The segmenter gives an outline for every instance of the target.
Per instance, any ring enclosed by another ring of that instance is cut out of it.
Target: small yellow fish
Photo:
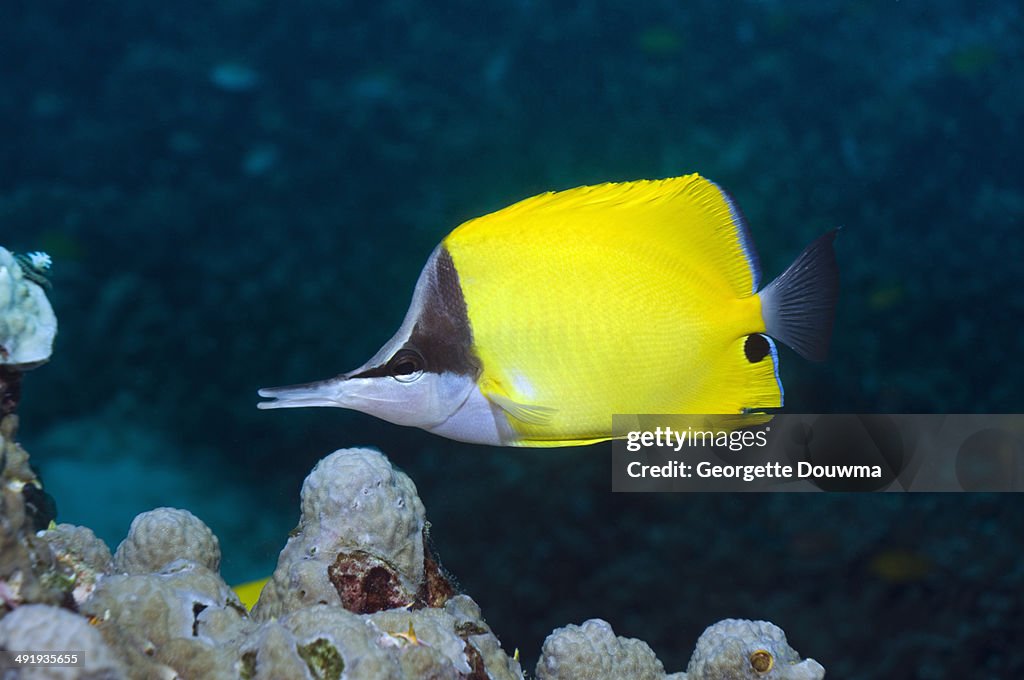
[[[538,195],[458,226],[435,248],[420,276],[405,321],[391,340],[361,368],[321,382],[260,390],[260,408],[331,406],[358,410],[401,425],[415,426],[460,441],[515,446],[563,446],[587,444],[611,438],[612,414],[671,413],[726,414],[780,408],[784,399],[773,336],[813,361],[825,358],[839,285],[831,231],[812,243],[781,276],[759,291],[760,269],[748,229],[733,200],[713,182],[693,174],[664,180],[609,183]]]
[[[268,582],[270,578],[263,578],[258,580],[252,581],[237,585],[232,588],[240,600],[247,610],[251,610],[258,600],[261,594],[263,589]]]

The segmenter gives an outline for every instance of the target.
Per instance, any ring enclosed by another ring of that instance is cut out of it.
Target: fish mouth
[[[271,400],[257,403],[257,408],[265,409],[315,407],[319,406],[330,407],[345,407],[339,399],[339,383],[345,381],[343,377],[281,387],[262,388],[258,390],[258,395]]]

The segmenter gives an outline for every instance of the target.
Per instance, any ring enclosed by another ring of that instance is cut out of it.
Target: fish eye
[[[752,668],[759,673],[766,673],[773,667],[774,663],[773,656],[767,650],[759,649],[751,654],[749,660]]]
[[[402,349],[397,352],[388,363],[389,372],[397,381],[408,383],[417,380],[422,374],[425,363],[422,356],[414,350],[408,349]]]

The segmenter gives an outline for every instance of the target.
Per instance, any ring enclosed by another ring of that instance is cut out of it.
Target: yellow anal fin
[[[607,441],[615,438],[610,435],[598,437],[583,437],[574,439],[570,438],[552,439],[545,439],[530,437],[522,438],[507,445],[514,446],[532,448],[556,448],[585,446]]]

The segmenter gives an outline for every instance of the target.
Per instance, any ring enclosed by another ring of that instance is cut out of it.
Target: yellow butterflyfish
[[[324,381],[262,390],[260,408],[331,406],[358,410],[400,425],[415,426],[460,441],[513,446],[563,446],[587,444],[612,438],[612,414],[676,413],[723,414],[763,411],[783,406],[783,392],[774,337],[811,360],[823,360],[828,349],[838,289],[838,272],[833,250],[834,230],[815,240],[775,281],[760,289],[760,268],[748,228],[731,197],[711,181],[695,174],[675,178],[604,184],[541,194],[458,226],[435,248],[421,273],[403,324],[391,340],[362,367]]]

